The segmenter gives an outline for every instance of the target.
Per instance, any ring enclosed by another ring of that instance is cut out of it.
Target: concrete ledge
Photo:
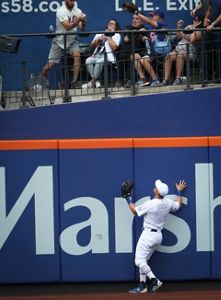
[[[135,89],[135,94],[133,94],[133,89],[131,88],[128,89],[123,87],[118,88],[116,87],[111,88],[109,87],[107,91],[107,97],[105,97],[105,88],[85,89],[86,90],[78,89],[70,89],[69,91],[70,103],[74,103],[100,100],[124,98],[124,97],[140,95],[146,95],[166,93],[188,90],[187,86],[183,84],[175,86],[171,85],[167,86],[150,87],[141,87]],[[25,107],[36,107],[42,106],[64,104],[63,100],[64,100],[65,93],[62,89],[60,90],[50,90],[50,98],[42,99],[33,99],[34,106],[32,106],[32,103],[28,101],[28,94],[26,98],[24,103],[23,99],[23,95],[22,91],[16,91],[4,92],[4,97],[6,101],[6,106],[3,110],[18,109],[24,107],[25,102]],[[211,88],[221,86],[221,84],[211,84],[207,87],[202,87],[202,84],[195,84],[190,86],[189,90],[196,89],[200,89]]]

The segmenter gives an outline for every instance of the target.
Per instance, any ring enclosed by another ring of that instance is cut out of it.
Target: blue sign
[[[170,189],[168,197],[176,199],[175,182],[184,178],[188,183],[188,187],[184,194],[182,209],[175,214],[170,214],[165,225],[163,242],[154,255],[150,262],[155,273],[163,280],[183,280],[213,278],[221,279],[221,272],[217,266],[220,260],[219,254],[220,246],[218,231],[220,224],[219,212],[220,208],[220,186],[219,182],[221,137],[205,137],[197,138],[184,138],[120,139],[37,141],[0,142],[1,149],[0,156],[1,161],[0,172],[0,256],[1,270],[0,283],[27,282],[73,281],[110,281],[133,280],[138,279],[134,262],[134,254],[136,243],[142,229],[142,218],[134,217],[129,210],[126,200],[121,197],[120,186],[125,178],[134,179],[135,185],[133,197],[137,204],[151,199],[155,179],[160,178],[168,183]],[[188,256],[188,265],[185,261]]]

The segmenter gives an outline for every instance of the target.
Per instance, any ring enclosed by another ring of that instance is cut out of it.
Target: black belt
[[[147,229],[152,232],[158,232],[158,230],[153,228],[145,227],[144,226],[143,230],[146,229]]]

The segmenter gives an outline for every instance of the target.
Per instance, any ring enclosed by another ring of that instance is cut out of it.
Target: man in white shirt
[[[79,9],[76,0],[65,0],[60,8],[56,11],[56,33],[60,34],[67,33],[72,33],[77,32],[78,26],[82,32],[85,26],[86,19],[86,15]],[[70,86],[74,88],[81,85],[77,81],[80,69],[80,52],[79,43],[77,39],[76,40],[76,35],[66,35],[66,48],[69,53],[73,58],[73,77],[72,82]],[[43,77],[47,77],[49,71],[51,70],[55,63],[59,63],[62,56],[65,45],[64,44],[64,35],[58,35],[53,39],[52,43],[48,58],[48,62],[43,69],[42,74]]]
[[[130,192],[126,196],[122,195],[127,201],[130,209],[133,214],[139,216],[143,216],[144,219],[143,224],[143,230],[141,234],[136,247],[135,258],[135,263],[139,270],[140,278],[140,282],[139,286],[129,291],[131,293],[135,293],[156,292],[158,288],[163,284],[155,275],[148,264],[148,261],[151,257],[155,250],[157,246],[161,244],[162,240],[162,235],[161,231],[163,228],[166,219],[170,212],[175,212],[181,207],[182,203],[182,191],[188,186],[184,180],[180,180],[178,184],[176,182],[177,196],[176,202],[168,198],[164,198],[168,193],[169,189],[167,185],[159,179],[155,181],[154,195],[154,199],[147,201],[143,204],[139,206],[134,205]],[[148,277],[150,281],[150,286],[148,290],[146,280]]]

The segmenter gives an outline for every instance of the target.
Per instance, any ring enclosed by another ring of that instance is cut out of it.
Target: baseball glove
[[[134,3],[130,2],[128,3],[123,3],[123,6],[122,4],[123,11],[128,12],[133,14],[138,11],[138,8]]]
[[[131,196],[131,193],[134,186],[134,183],[133,182],[129,180],[126,180],[122,183],[121,188],[121,194],[123,198],[127,198],[127,197]]]

